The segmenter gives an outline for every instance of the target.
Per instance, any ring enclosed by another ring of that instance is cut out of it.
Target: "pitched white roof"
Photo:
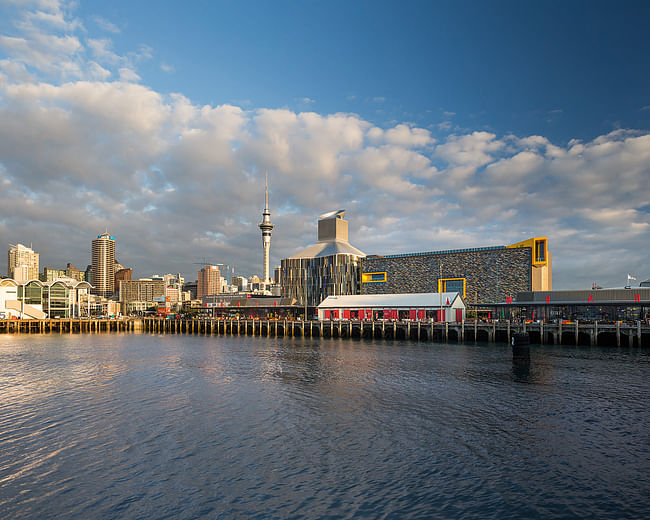
[[[328,296],[318,307],[319,309],[362,308],[376,308],[380,309],[389,308],[429,308],[440,307],[441,295],[443,308],[452,306],[458,297],[463,307],[465,307],[458,292],[447,292],[443,293],[417,293],[395,294],[357,295],[333,296]]]

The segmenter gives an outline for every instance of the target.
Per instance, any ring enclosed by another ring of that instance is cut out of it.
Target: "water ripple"
[[[646,351],[541,347],[533,349],[531,366],[513,366],[508,345],[458,345],[306,339],[117,335],[0,337],[0,518],[454,518],[551,518],[584,517],[633,518],[650,517],[648,434],[650,423],[647,394],[650,357]]]

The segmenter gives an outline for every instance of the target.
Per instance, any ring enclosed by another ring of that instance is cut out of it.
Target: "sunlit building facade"
[[[219,294],[221,289],[220,277],[220,271],[217,265],[206,265],[198,271],[197,290],[197,298],[200,299],[206,296]]]
[[[25,281],[39,278],[39,254],[35,252],[31,247],[27,247],[20,243],[15,245],[11,245],[8,251],[8,266],[7,273],[8,277],[18,281]]]
[[[113,296],[115,289],[115,264],[116,246],[115,237],[105,232],[92,241],[91,260],[92,258],[92,283],[94,288],[93,293],[107,298]]]
[[[339,210],[320,216],[318,223],[318,242],[290,257],[281,261],[282,297],[300,305],[317,306],[328,296],[359,294],[361,275],[361,261],[366,255],[348,242],[348,223],[344,218],[345,210]]]

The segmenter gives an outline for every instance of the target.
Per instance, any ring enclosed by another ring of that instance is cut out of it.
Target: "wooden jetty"
[[[605,345],[623,347],[650,347],[650,325],[643,322],[591,323],[516,323],[502,320],[489,322],[473,321],[455,323],[418,321],[371,321],[349,320],[314,321],[234,319],[173,319],[155,318],[87,319],[0,320],[0,333],[23,334],[55,334],[126,332],[135,332],[161,334],[184,334],[285,337],[359,338],[374,339],[408,339],[416,341],[475,342],[510,342],[514,333],[529,333],[531,343],[540,344],[585,345]]]

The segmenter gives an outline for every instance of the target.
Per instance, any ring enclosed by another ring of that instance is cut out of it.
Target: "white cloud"
[[[120,28],[111,22],[99,16],[93,16],[92,19],[98,27],[105,31],[110,32],[115,34],[120,33]]]
[[[314,239],[316,216],[326,210],[347,207],[352,242],[369,253],[434,250],[511,243],[532,234],[549,236],[556,287],[591,284],[594,278],[605,284],[613,266],[625,261],[625,270],[650,274],[647,246],[650,236],[649,222],[650,134],[620,130],[587,141],[558,146],[542,135],[502,136],[487,132],[458,132],[435,141],[428,130],[399,120],[384,129],[351,113],[322,114],[284,109],[244,108],[231,104],[201,106],[179,93],[165,96],[144,85],[135,65],[154,53],[146,46],[124,56],[114,53],[112,41],[56,33],[68,19],[55,7],[45,11],[57,16],[33,17],[23,33],[1,36],[0,43],[7,54],[0,68],[0,242],[32,241],[46,265],[88,264],[90,239],[107,226],[117,235],[119,259],[142,276],[155,271],[181,271],[192,277],[196,259],[203,256],[234,264],[244,273],[259,271],[259,221],[263,196],[263,174],[268,168],[271,179],[271,207],[274,224],[272,254],[274,263]],[[584,256],[600,260],[585,268]]]
[[[119,76],[121,81],[130,82],[137,82],[141,79],[139,75],[133,70],[127,67],[123,67],[118,69]]]

